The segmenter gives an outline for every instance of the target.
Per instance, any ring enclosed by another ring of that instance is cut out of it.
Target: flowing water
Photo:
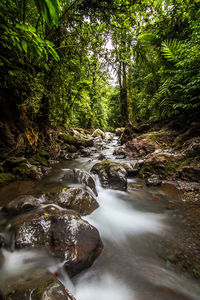
[[[83,217],[98,229],[104,244],[104,249],[102,254],[91,267],[72,279],[73,284],[70,288],[77,300],[153,300],[171,300],[200,299],[200,289],[197,283],[176,270],[159,257],[159,251],[160,240],[173,236],[173,221],[166,208],[166,199],[179,196],[175,189],[164,186],[157,188],[147,188],[142,181],[136,178],[129,178],[129,192],[124,192],[102,188],[96,176],[96,181],[98,192],[97,200],[100,206],[93,214]],[[61,162],[54,166],[53,172],[37,184],[29,181],[15,183],[0,189],[1,205],[20,194],[46,193],[50,191],[58,191],[70,183],[62,181],[66,168],[77,168],[89,170],[98,160],[99,152],[93,154],[92,158],[82,158],[71,161]],[[43,262],[43,268],[56,268],[58,263],[43,252],[21,250],[11,253],[4,250],[4,262],[1,271],[1,282],[11,281],[17,277],[24,278],[18,275],[22,273],[25,275],[27,270],[34,269]],[[115,138],[110,143],[104,144],[105,148],[101,151],[107,159],[116,160],[112,153],[117,144],[117,139]],[[66,273],[61,273],[60,280],[69,287],[70,283]],[[27,266],[29,256],[36,259]]]

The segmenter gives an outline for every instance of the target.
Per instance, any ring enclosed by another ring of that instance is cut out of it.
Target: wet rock
[[[137,160],[132,160],[134,161],[129,161],[122,164],[126,171],[127,171],[128,175],[137,175],[137,174],[139,171],[140,167]]]
[[[64,157],[66,160],[71,160],[76,159],[80,156],[79,155],[78,153],[68,153],[66,154],[65,152]]]
[[[15,180],[16,178],[13,174],[9,173],[0,173],[0,185],[2,185],[6,184]]]
[[[8,213],[15,214],[22,213],[26,211],[34,209],[38,207],[43,203],[46,201],[44,197],[38,198],[36,198],[30,195],[21,195],[14,199],[6,205],[3,207],[3,211],[7,212]]]
[[[99,160],[104,160],[106,157],[102,152],[97,158]]]
[[[68,189],[64,189],[61,193],[59,193],[55,200],[61,207],[75,210],[76,211],[82,215],[87,215],[91,213],[97,208],[99,207],[99,206],[95,198],[91,196],[88,192],[80,188],[66,188]]]
[[[79,183],[83,185],[88,191],[93,193],[97,196],[98,195],[97,192],[95,182],[93,178],[87,171],[79,169],[65,169],[65,174],[63,178],[63,180],[65,180],[72,183]]]
[[[40,165],[48,167],[46,166],[48,166],[48,162],[46,157],[39,155],[41,154],[36,154],[33,158],[34,160],[40,164]]]
[[[103,138],[105,138],[105,134],[102,130],[98,129],[96,129],[92,134],[93,137],[100,136]]]
[[[196,182],[200,182],[200,167],[196,166],[185,166],[177,170],[176,177],[180,178],[184,180],[188,180]]]
[[[82,184],[87,188],[90,188],[95,195],[97,196],[98,194],[96,188],[95,182],[93,178],[89,173],[84,170],[78,169],[74,169],[73,172],[74,170],[74,174],[75,180],[76,178],[78,182]]]
[[[161,185],[162,181],[158,175],[152,174],[154,175],[151,175],[148,179],[147,177],[146,184],[148,186],[157,186]]]
[[[61,261],[66,260],[66,264],[65,265],[68,271],[73,275],[78,273],[82,270],[92,265],[92,264],[102,251],[103,245],[97,230],[86,221],[81,219],[81,218],[78,214],[71,210],[59,210],[52,206],[50,206],[31,216],[21,219],[16,220],[12,225],[15,235],[15,246],[17,249],[26,248],[37,248],[41,247],[46,249],[55,257],[60,259]]]
[[[155,146],[144,139],[138,139],[136,138],[131,141],[128,142],[124,145],[118,149],[114,152],[117,155],[124,155],[128,157],[139,157],[146,156],[146,155],[155,151]]]
[[[12,169],[17,166],[23,163],[26,163],[27,162],[26,158],[22,156],[23,157],[10,157],[7,159],[6,160],[4,164],[5,168],[8,169]]]
[[[132,139],[134,136],[135,138],[135,132],[132,124],[130,122],[125,128],[123,131],[123,132],[120,138],[120,142],[122,145],[126,143]]]
[[[125,169],[121,164],[107,160],[105,160],[101,162],[94,165],[91,170],[94,174],[98,174],[101,183],[103,187],[108,188],[123,190],[127,190],[127,173]]]
[[[122,128],[117,128],[115,129],[115,133],[117,136],[121,136],[123,133],[125,129],[124,127],[120,127]]]
[[[81,146],[88,147],[92,147],[94,144],[93,138],[88,134],[84,134],[82,131],[82,133],[77,130],[73,129],[72,131],[73,133],[73,137],[76,139],[76,143],[73,143],[79,147]]]
[[[43,176],[43,172],[42,174],[41,169],[36,166],[31,165],[29,162],[25,162],[27,163],[22,163],[18,166],[13,169],[13,173],[18,176],[25,178],[32,178],[39,179]]]
[[[39,300],[66,300],[67,298],[67,296],[64,287],[58,281],[53,283],[52,283],[46,288],[45,289],[42,293],[38,299]]]
[[[81,155],[87,157],[91,155],[91,149],[86,148],[82,146],[81,148],[80,146],[80,149]]]

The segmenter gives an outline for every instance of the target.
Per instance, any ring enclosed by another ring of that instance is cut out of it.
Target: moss
[[[68,134],[66,135],[65,135],[63,139],[64,139],[64,142],[70,145],[76,145],[77,143],[77,139],[73,136],[69,134]]]
[[[38,151],[39,156],[41,156],[47,159],[49,159],[50,155],[46,150],[42,149]]]
[[[38,155],[34,156],[34,159],[36,162],[40,162],[38,163],[44,166],[48,166],[48,163],[45,157],[43,157],[37,154]]]
[[[18,175],[22,175],[23,177],[27,177],[31,176],[31,170],[28,165],[27,163],[23,163],[13,169],[13,173],[17,175],[18,173]]]
[[[0,173],[4,173],[4,169],[1,165],[0,168]]]
[[[13,174],[9,173],[0,173],[0,185],[6,184],[14,180],[15,180],[15,176]]]

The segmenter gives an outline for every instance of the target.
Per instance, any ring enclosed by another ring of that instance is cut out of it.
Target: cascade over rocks
[[[103,187],[108,188],[123,190],[127,190],[127,173],[125,169],[122,164],[107,160],[98,163],[93,166],[91,170],[94,174],[98,174],[101,183]]]
[[[66,260],[65,266],[71,275],[74,275],[78,273],[82,270],[92,265],[92,264],[102,251],[103,245],[98,232],[95,228],[86,221],[81,219],[81,218],[78,214],[71,210],[57,210],[54,206],[50,206],[30,216],[19,219],[16,219],[12,226],[15,237],[15,245],[16,249],[27,248],[39,248],[41,247],[46,249],[55,257],[60,259],[61,261]]]

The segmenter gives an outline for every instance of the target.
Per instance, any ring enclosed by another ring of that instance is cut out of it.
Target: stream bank
[[[64,190],[62,189],[80,187],[85,181],[80,170],[78,178],[82,178],[80,182],[69,181],[77,171],[69,176],[69,170],[76,170],[76,169],[89,171],[96,162],[103,167],[101,172],[96,171],[102,178],[101,184],[105,183],[106,188],[117,189],[111,195],[118,198],[118,190],[121,189],[119,185],[115,187],[115,181],[111,182],[113,186],[108,186],[108,179],[112,177],[110,172],[112,172],[124,181],[124,169],[133,179],[128,182],[128,190],[134,200],[134,207],[142,211],[149,211],[155,213],[161,212],[170,216],[170,219],[173,224],[172,237],[167,233],[167,237],[162,231],[162,236],[157,239],[153,237],[151,242],[142,237],[142,243],[139,243],[137,238],[134,238],[134,246],[136,244],[140,252],[142,248],[146,248],[145,244],[151,245],[150,248],[155,248],[152,244],[156,241],[157,248],[151,251],[153,256],[158,255],[160,259],[165,261],[168,269],[172,270],[177,267],[186,278],[189,272],[194,278],[199,279],[199,260],[198,256],[199,242],[198,234],[199,230],[198,200],[192,201],[189,194],[187,199],[185,198],[188,194],[183,194],[176,189],[177,181],[170,178],[162,178],[159,172],[159,180],[157,188],[154,184],[147,187],[144,179],[136,179],[135,175],[139,173],[144,163],[143,159],[149,159],[143,155],[124,157],[124,155],[117,153],[113,156],[114,148],[121,148],[117,143],[117,139],[113,139],[113,135],[99,132],[97,137],[93,137],[93,144],[95,140],[95,146],[89,146],[79,149],[79,155],[82,153],[80,158],[73,160],[63,160],[59,163],[54,165],[50,174],[39,182],[32,181],[14,182],[7,186],[1,188],[1,204],[9,202],[14,199],[14,196],[29,194],[37,198],[41,194],[47,196],[46,202],[41,200],[42,205],[53,202],[58,204],[55,200],[58,195],[62,199]],[[178,181],[181,187],[193,188],[192,193],[198,193],[198,183],[193,183],[185,181]],[[48,225],[51,217],[51,211],[44,210],[42,214]],[[133,223],[130,231],[133,232],[136,225],[137,215],[132,215],[129,221]],[[98,217],[90,220],[86,217],[93,226],[99,229],[99,224],[95,223]],[[169,286],[168,291],[169,295],[175,293],[174,299],[179,299],[177,295],[182,291],[174,293]],[[138,228],[145,228],[145,218],[142,218]],[[107,238],[102,234],[100,229],[100,235],[107,240],[115,232],[107,233]],[[110,197],[109,190],[104,195],[104,190],[99,189],[106,199]],[[19,294],[12,295],[10,299],[19,299]],[[111,208],[118,204],[111,201]],[[120,226],[127,228],[122,220]],[[163,227],[162,223],[157,222],[158,227]],[[163,291],[161,288],[161,293],[159,297],[163,297]],[[110,216],[112,222],[116,225],[114,219]],[[171,299],[166,294],[164,299]],[[120,206],[118,210],[123,211],[123,207]],[[147,173],[146,179],[152,175]],[[120,230],[117,226],[117,236]],[[128,209],[124,217],[128,216]],[[138,264],[137,270],[142,265]],[[98,164],[95,169],[99,170]],[[56,206],[49,206],[54,208],[57,209]],[[97,209],[92,215],[99,211]],[[102,254],[97,262],[101,260]],[[117,216],[117,209],[114,214]],[[88,198],[90,203],[92,198]],[[143,201],[145,197],[148,201]],[[191,299],[190,298],[179,298],[182,299]],[[125,232],[122,231],[122,237]],[[161,185],[160,179],[163,181]],[[29,227],[31,223],[27,223]],[[93,198],[96,195],[92,194]],[[154,156],[156,150],[154,149]],[[103,159],[102,163],[99,162]]]

